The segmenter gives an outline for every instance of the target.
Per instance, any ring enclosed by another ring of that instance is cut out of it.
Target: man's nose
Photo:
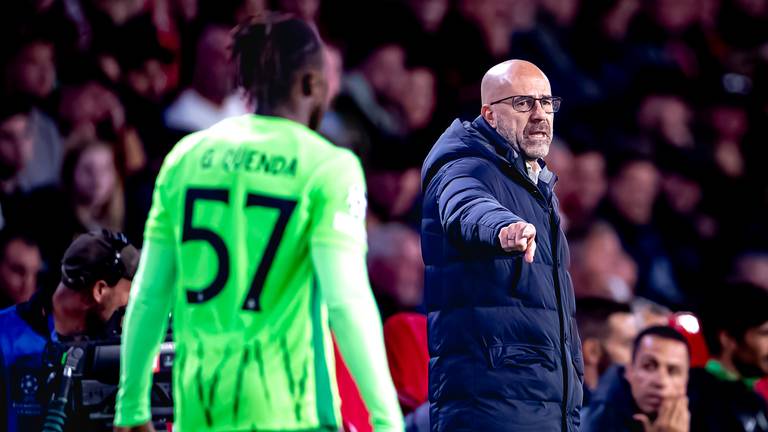
[[[30,292],[35,290],[36,286],[37,274],[31,271],[24,275],[24,286],[26,290],[30,291]]]
[[[668,374],[664,372],[659,372],[661,373],[657,373],[654,377],[653,384],[657,387],[663,389],[667,389],[669,386],[670,382],[670,378]]]
[[[541,121],[546,119],[547,114],[544,109],[542,105],[540,100],[535,100],[534,105],[531,111],[530,119],[534,121]]]

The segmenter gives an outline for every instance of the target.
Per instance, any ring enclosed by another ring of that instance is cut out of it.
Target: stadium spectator
[[[535,28],[538,8],[538,3],[522,0],[462,0],[455,3],[454,10],[447,13],[439,34],[439,41],[435,46],[442,57],[438,63],[443,76],[441,86],[444,90],[448,105],[454,108],[445,116],[448,121],[458,113],[459,118],[466,119],[474,118],[477,109],[480,79],[489,66],[508,59],[514,43],[515,34]],[[465,47],[460,55],[456,55],[455,47]]]
[[[41,256],[37,244],[28,236],[19,232],[15,232],[9,229],[5,229],[0,234],[0,310],[16,304],[28,301],[38,287],[37,278],[42,266]]]
[[[366,48],[364,54],[353,51],[348,57],[352,70],[343,77],[341,92],[334,103],[333,110],[341,117],[342,123],[340,130],[327,133],[337,145],[352,149],[360,156],[364,164],[368,161],[370,153],[377,147],[387,145],[386,140],[393,137],[402,137],[407,130],[407,126],[399,104],[409,77],[406,67],[406,50],[394,41],[384,40]]]
[[[116,166],[114,151],[110,145],[103,142],[92,140],[83,140],[73,143],[64,156],[61,186],[40,189],[31,194],[28,201],[30,215],[24,226],[29,229],[36,228],[33,233],[41,248],[45,260],[54,272],[55,264],[73,238],[88,231],[105,228],[116,231],[123,230],[125,219],[125,200],[122,181]],[[51,214],[57,214],[57,221],[54,225],[50,223]]]
[[[374,153],[374,162],[369,167],[367,174],[367,182],[370,188],[369,196],[370,210],[367,216],[369,226],[384,222],[398,221],[418,226],[413,216],[414,208],[420,195],[419,170],[412,165],[399,150],[403,150],[401,143],[394,142],[392,143],[381,143],[392,147],[385,150]],[[390,155],[383,156],[384,152]]]
[[[558,181],[555,187],[555,193],[562,202],[562,198],[573,193],[573,179],[574,157],[567,143],[558,137],[554,137],[552,142],[549,153],[546,158],[546,162],[549,169],[558,173]],[[561,206],[561,213],[563,230],[567,232],[570,230],[570,224]]]
[[[603,90],[594,79],[584,72],[577,61],[574,50],[570,49],[575,32],[574,24],[581,0],[541,0],[539,4],[537,25],[525,31],[513,35],[510,53],[511,57],[521,57],[538,65],[545,70],[553,81],[558,83],[562,97],[570,102],[562,115],[578,112],[580,108],[593,106],[604,98]]]
[[[59,132],[55,123],[46,111],[52,111],[52,94],[55,88],[57,76],[54,60],[54,47],[52,42],[41,38],[32,38],[20,44],[11,58],[5,72],[5,90],[8,94],[26,98],[32,105],[29,118],[29,127],[34,148],[34,156],[19,175],[19,185],[25,190],[57,182],[63,153],[63,149]]]
[[[569,48],[579,54],[574,58],[585,72],[599,83],[606,100],[605,106],[609,107],[613,103],[622,103],[633,90],[633,84],[639,72],[636,67],[639,59],[635,56],[636,47],[627,40],[627,35],[642,6],[642,2],[638,0],[608,0],[595,2],[591,1],[582,1]],[[605,113],[614,119],[621,118],[620,113]],[[589,46],[600,46],[601,50],[578,49]]]
[[[229,48],[231,41],[229,29],[216,25],[210,25],[203,31],[197,45],[192,84],[189,88],[183,90],[173,103],[169,106],[164,115],[167,127],[184,132],[192,132],[204,129],[226,118],[241,115],[249,112],[244,96],[235,91],[234,70],[229,60]]]
[[[162,115],[164,104],[168,97],[174,89],[173,67],[170,63],[173,59],[173,54],[168,50],[164,48],[156,41],[151,41],[143,44],[144,48],[140,50],[127,50],[117,57],[122,73],[119,96],[125,110],[126,122],[136,128],[149,160],[157,166],[173,144],[168,141],[175,141],[178,137],[172,135],[164,127]]]
[[[401,97],[401,102],[404,112],[406,123],[410,131],[418,131],[428,126],[435,112],[437,102],[436,89],[436,78],[434,73],[431,69],[424,67],[418,67],[408,71],[408,80]]]
[[[701,268],[725,268],[719,261],[715,247],[720,229],[719,225],[704,204],[703,185],[705,181],[704,175],[703,162],[696,152],[689,150],[670,149],[666,152],[662,152],[663,159],[659,164],[661,171],[661,199],[657,202],[654,217],[659,221],[658,225],[680,286],[689,302],[685,308],[689,310],[695,310],[709,289],[707,275],[701,272]]]
[[[593,150],[586,150],[573,156],[571,175],[572,181],[565,194],[560,194],[558,185],[558,197],[561,198],[563,212],[567,216],[569,224],[569,232],[575,233],[586,230],[595,220],[597,208],[606,194],[607,186],[605,157],[600,152]]]
[[[30,38],[17,46],[9,61],[4,74],[4,84],[6,92],[18,93],[29,97],[39,103],[45,103],[54,91],[57,79],[56,68],[54,60],[54,47],[52,42],[42,38]]]
[[[735,261],[732,277],[737,280],[747,282],[760,287],[768,291],[768,251],[755,251],[751,252],[746,252],[737,257]]]
[[[604,213],[607,220],[612,223],[620,238],[623,246],[638,265],[638,282],[636,294],[668,306],[675,306],[685,303],[684,294],[678,284],[675,271],[657,225],[653,223],[653,210],[660,188],[660,175],[657,167],[648,158],[635,157],[621,161],[614,169],[608,193],[610,204]]]
[[[702,325],[707,344],[713,357],[704,368],[693,370],[691,376],[691,402],[694,409],[695,419],[693,431],[768,431],[768,404],[755,392],[758,380],[768,375],[768,291],[747,283],[727,285],[724,290],[729,295],[713,299],[704,317]]]
[[[702,25],[702,11],[697,0],[655,0],[642,3],[639,15],[631,24],[628,39],[636,43],[639,49],[633,54],[641,59],[638,66],[647,73],[664,72],[680,73],[690,81],[708,78],[707,74],[717,72],[717,63]]]
[[[593,396],[590,405],[584,409],[582,420],[582,430],[586,432],[610,431],[615,432],[626,432],[638,430],[653,431],[686,432],[690,430],[690,413],[686,391],[689,375],[689,352],[686,339],[671,327],[655,326],[643,330],[635,339],[630,363],[625,367],[617,366],[606,372]]]
[[[726,95],[713,102],[705,113],[705,121],[712,134],[709,144],[715,164],[721,175],[727,178],[736,179],[744,177],[747,163],[744,153],[745,142],[750,128],[747,101],[741,98]]]
[[[26,215],[21,208],[24,202],[24,194],[19,183],[19,175],[34,156],[34,146],[30,131],[30,105],[18,98],[4,98],[0,112],[0,228],[21,221]]]
[[[64,87],[62,91],[61,101],[59,107],[59,123],[67,147],[71,147],[73,143],[85,140],[97,140],[113,143],[115,153],[120,156],[117,161],[120,171],[127,174],[137,172],[145,166],[146,160],[143,144],[133,125],[127,122],[125,110],[116,93],[94,79],[88,79],[83,82]],[[62,171],[62,177],[68,174]]]
[[[632,344],[639,331],[636,318],[632,313],[629,305],[600,298],[581,298],[576,301],[576,320],[581,341],[584,365],[585,406],[589,404],[588,396],[597,388],[600,377],[611,366],[618,365],[626,367],[631,362],[632,350]]]
[[[408,0],[407,3],[418,20],[423,30],[429,33],[434,33],[438,31],[446,15],[449,11],[450,4],[448,0]]]
[[[609,224],[602,222],[597,222],[581,233],[572,236],[571,246],[572,254],[570,271],[573,279],[575,293],[576,297],[600,297],[620,302],[628,302],[632,300],[637,280],[637,267],[634,261],[623,249],[619,238],[616,232]]]
[[[339,48],[326,42],[324,45],[325,72],[328,77],[328,82],[327,103],[329,108],[323,117],[319,130],[320,133],[336,145],[354,150],[353,146],[356,144],[357,140],[348,136],[343,117],[334,109],[334,103],[341,90],[342,79],[344,71],[344,58]]]
[[[510,60],[492,67],[481,80],[482,113],[473,122],[454,121],[435,144],[422,168],[423,209],[422,248],[426,270],[425,288],[429,318],[431,424],[434,431],[535,429],[568,430],[578,427],[582,396],[583,365],[574,318],[573,288],[567,270],[568,246],[560,226],[558,203],[553,191],[555,176],[544,164],[553,136],[554,113],[559,109],[560,99],[553,96],[547,76],[534,64],[520,60]]]
[[[397,312],[418,310],[423,300],[423,280],[424,266],[421,255],[421,249],[418,234],[411,229],[401,224],[395,223],[386,223],[369,229],[368,237],[369,249],[367,257],[369,274],[372,288],[376,297],[383,321]]]
[[[642,134],[649,136],[657,145],[671,146],[677,148],[693,148],[696,144],[692,128],[693,116],[693,111],[689,103],[679,95],[659,93],[652,93],[645,96],[641,102],[637,115],[637,125]]]
[[[47,345],[53,342],[75,341],[79,339],[104,337],[107,330],[106,324],[118,309],[126,305],[132,279],[138,265],[139,253],[121,234],[107,231],[99,231],[81,235],[68,248],[61,262],[62,278],[55,290],[40,290],[28,301],[6,309],[0,312],[0,357],[3,363],[3,371],[0,375],[0,424],[9,432],[37,430],[41,428],[45,408],[54,389],[48,379],[48,371],[44,364],[43,355]]]

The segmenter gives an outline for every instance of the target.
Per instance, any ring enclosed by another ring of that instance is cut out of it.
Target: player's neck
[[[266,107],[263,109],[255,111],[257,115],[274,116],[288,119],[307,126],[309,123],[309,114],[302,112],[305,110],[296,109],[283,106],[276,107]]]

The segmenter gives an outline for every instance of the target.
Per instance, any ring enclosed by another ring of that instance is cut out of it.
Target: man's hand
[[[658,416],[655,422],[651,423],[647,415],[643,414],[638,414],[632,417],[643,425],[645,432],[689,432],[690,428],[690,412],[688,406],[688,399],[685,395],[681,397],[665,399],[661,405]]]
[[[536,248],[535,238],[536,232],[534,225],[523,222],[517,222],[504,227],[500,230],[499,237],[501,246],[504,251],[509,252],[515,251],[524,252],[525,262],[532,263]]]
[[[130,427],[126,427],[114,426],[114,432],[157,432],[150,421],[146,423],[141,425]]]

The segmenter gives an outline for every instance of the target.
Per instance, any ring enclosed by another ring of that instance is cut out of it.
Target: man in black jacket
[[[583,364],[575,321],[573,291],[567,270],[569,258],[567,244],[560,226],[559,205],[553,189],[557,177],[547,169],[544,160],[552,140],[554,115],[560,105],[560,98],[552,96],[548,79],[535,65],[514,59],[492,67],[485,75],[481,84],[482,114],[472,122],[454,121],[433,147],[422,168],[423,205],[422,252],[426,268],[425,282],[429,324],[431,425],[433,431],[578,431],[582,394]]]
[[[689,376],[690,358],[688,343],[682,335],[672,328],[663,326],[653,326],[642,331],[634,341],[632,360],[627,367],[617,366],[608,370],[601,379],[590,404],[583,412],[583,432],[601,432],[605,431],[618,432],[686,432],[690,430],[690,413],[686,391]]]

